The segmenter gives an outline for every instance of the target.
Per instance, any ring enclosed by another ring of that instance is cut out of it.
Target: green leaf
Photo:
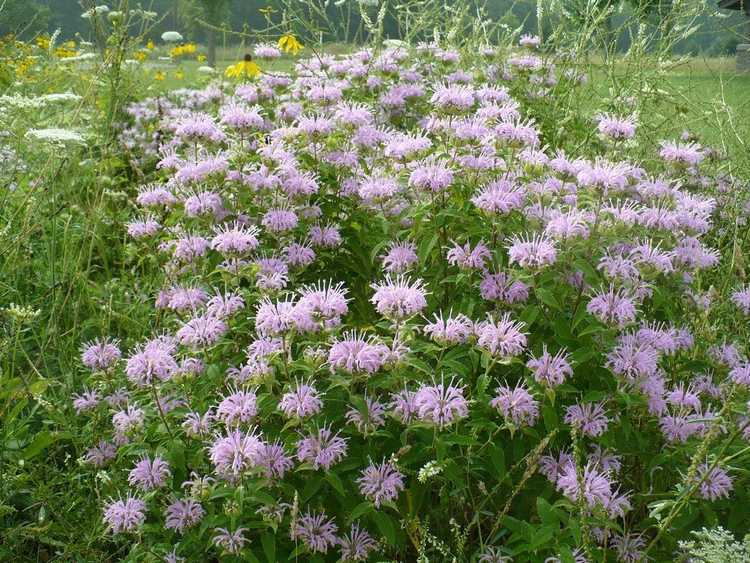
[[[566,545],[562,545],[559,549],[559,556],[561,563],[575,563],[575,558],[574,560],[572,549]]]
[[[536,288],[535,293],[538,299],[543,303],[549,307],[557,311],[563,310],[562,308],[552,292],[545,288]]]
[[[331,472],[327,472],[325,478],[331,485],[342,497],[346,496],[345,490],[342,482],[340,478],[336,474]]]
[[[587,328],[578,333],[578,337],[582,337],[587,335],[601,333],[610,330],[605,326],[601,324],[597,321],[590,324]]]
[[[49,386],[48,380],[44,379],[40,379],[30,384],[29,388],[31,392],[35,397],[42,394]]]
[[[496,446],[496,445],[491,447],[489,454],[491,463],[497,474],[498,480],[502,480],[506,475],[504,450],[500,446]]]
[[[389,516],[383,512],[373,512],[371,516],[381,534],[383,535],[387,542],[391,545],[396,545],[396,536],[394,524]]]
[[[542,414],[544,422],[545,428],[549,431],[551,431],[559,426],[559,422],[558,418],[557,413],[553,407],[549,404],[545,404],[542,408]]]
[[[477,443],[477,440],[473,436],[467,435],[461,435],[457,434],[455,435],[451,435],[441,439],[443,443],[449,445],[472,445]]]
[[[24,449],[23,453],[24,459],[28,460],[39,454],[46,448],[53,443],[55,439],[52,433],[47,431],[37,433],[31,443]]]
[[[302,502],[307,502],[320,488],[322,484],[322,477],[319,475],[315,475],[309,479],[302,492],[301,496]]]
[[[529,305],[522,311],[520,315],[520,319],[527,327],[531,326],[540,314],[540,308],[536,305]]]
[[[420,247],[419,252],[420,262],[425,263],[426,259],[431,253],[434,247],[437,243],[439,239],[439,236],[436,232],[431,239],[424,239]]]
[[[350,523],[353,522],[360,517],[372,511],[373,507],[369,501],[365,501],[356,506],[351,512],[349,519]]]
[[[554,508],[542,497],[537,497],[537,511],[541,520],[543,524],[548,525],[553,525],[557,523],[557,518],[554,512]]]
[[[261,542],[263,549],[265,555],[268,563],[274,563],[277,561],[276,556],[276,551],[275,536],[270,533],[265,533],[261,535]]]
[[[548,543],[550,543],[555,534],[560,530],[556,523],[553,525],[546,525],[539,529],[535,530],[531,537],[532,550],[536,550]]]

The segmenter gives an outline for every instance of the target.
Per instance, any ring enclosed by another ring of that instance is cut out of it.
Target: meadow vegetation
[[[747,557],[750,414],[748,223],[750,212],[750,76],[736,73],[730,58],[683,57],[674,48],[690,37],[702,3],[676,0],[677,10],[621,52],[611,32],[600,32],[608,3],[584,2],[575,14],[561,2],[544,3],[537,13],[540,36],[496,24],[461,1],[447,20],[433,3],[406,2],[399,41],[384,31],[386,4],[357,2],[362,29],[357,43],[315,43],[322,22],[310,23],[318,4],[287,3],[283,20],[260,32],[236,32],[208,68],[205,49],[172,30],[157,41],[148,38],[160,15],[128,5],[87,8],[91,43],[46,36],[0,39],[0,559],[11,561],[573,561],[740,561]]]

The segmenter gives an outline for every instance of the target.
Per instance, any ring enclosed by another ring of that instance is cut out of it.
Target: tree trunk
[[[214,67],[216,66],[216,33],[214,29],[208,27],[207,32],[207,62],[209,66]]]

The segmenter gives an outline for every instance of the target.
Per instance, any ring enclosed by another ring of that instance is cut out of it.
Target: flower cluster
[[[556,557],[562,545],[583,562],[592,548],[622,561],[645,560],[645,546],[655,535],[647,503],[682,485],[720,512],[743,478],[722,462],[689,463],[695,453],[725,439],[746,422],[750,368],[745,327],[750,308],[750,289],[732,278],[734,264],[723,266],[726,232],[714,227],[716,217],[730,207],[737,180],[716,173],[704,147],[666,140],[641,159],[637,115],[599,113],[581,142],[554,144],[539,104],[559,88],[576,89],[579,81],[544,55],[539,37],[524,36],[510,55],[491,49],[478,59],[433,43],[299,60],[293,72],[261,74],[247,60],[228,73],[245,79],[240,85],[213,84],[131,104],[119,139],[149,178],[133,195],[135,214],[125,227],[134,253],[154,258],[142,290],[152,324],[146,337],[103,335],[84,346],[80,362],[91,374],[71,399],[73,409],[92,437],[82,462],[94,470],[111,465],[130,471],[113,479],[103,518],[112,534],[142,533],[148,546],[159,526],[171,531],[172,559],[212,550],[242,557],[250,544],[309,559],[334,552],[345,561],[363,561],[378,551],[416,561],[408,541],[443,546],[431,533],[492,543],[471,555],[481,561],[505,561],[517,546],[518,518],[543,522],[553,542],[527,550]],[[277,45],[255,45],[257,58],[271,59],[302,48],[290,34]],[[718,286],[728,306],[695,308],[696,297]],[[538,508],[539,518],[514,512]]]

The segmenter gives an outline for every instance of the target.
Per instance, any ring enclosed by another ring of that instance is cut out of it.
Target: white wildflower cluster
[[[69,92],[55,93],[32,97],[24,96],[18,93],[0,96],[0,113],[14,109],[21,110],[35,110],[44,108],[51,105],[80,101],[82,99],[79,95]]]
[[[442,473],[443,469],[442,465],[437,461],[433,460],[424,465],[419,471],[418,475],[418,479],[420,483],[426,483],[429,479]]]
[[[26,137],[32,139],[57,145],[62,145],[68,143],[81,144],[85,144],[85,140],[81,133],[74,130],[57,128],[45,128],[41,129],[31,129],[26,133]]]
[[[0,144],[0,177],[12,176],[15,173],[25,173],[28,167],[26,163],[18,153],[11,147]]]
[[[712,529],[703,528],[699,531],[693,531],[692,535],[697,539],[686,541],[680,541],[678,545],[682,556],[692,563],[724,563],[734,561],[750,561],[750,536],[746,536],[741,544],[737,541],[732,533],[720,526],[719,526]]]
[[[183,36],[179,32],[173,31],[166,31],[161,35],[161,39],[166,42],[179,42],[183,40]]]
[[[89,61],[97,58],[98,54],[89,52],[87,53],[82,53],[82,54],[70,57],[66,57],[60,61],[64,63],[77,62]]]
[[[90,19],[94,17],[94,16],[107,14],[111,9],[106,5],[98,5],[88,10],[81,14],[82,19]]]
[[[25,324],[30,322],[40,314],[40,310],[27,306],[19,305],[11,302],[8,306],[4,308],[5,314],[15,322],[21,324]]]

